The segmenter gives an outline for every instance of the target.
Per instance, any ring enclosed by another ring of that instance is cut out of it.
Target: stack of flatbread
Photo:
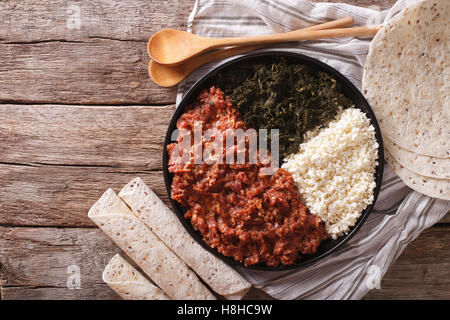
[[[386,161],[408,186],[417,191],[430,196],[450,200],[450,128],[449,124],[450,114],[450,79],[449,58],[450,48],[449,39],[450,0],[424,0],[406,8],[387,23],[377,34],[372,41],[364,68],[363,81],[363,91],[377,118],[382,132],[385,149]]]
[[[201,300],[217,299],[212,291],[228,299],[241,299],[249,289],[251,284],[232,268],[200,245],[191,237],[176,216],[153,192],[140,178],[136,178],[123,188],[118,196],[112,189],[108,189],[89,211],[88,215],[146,275],[141,274],[135,267],[119,255],[114,256],[106,267],[103,274],[103,280],[124,299],[171,299],[184,300],[188,299]]]

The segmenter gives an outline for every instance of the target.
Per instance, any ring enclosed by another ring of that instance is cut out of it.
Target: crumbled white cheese
[[[378,144],[375,138],[375,131],[369,120],[363,112],[355,108],[350,108],[341,112],[335,120],[308,141],[301,144],[299,153],[288,156],[282,167],[291,173],[305,202],[311,213],[319,216],[325,223],[327,231],[334,239],[348,232],[350,227],[354,225],[364,209],[374,201],[373,191],[376,185],[374,177],[378,156]]]

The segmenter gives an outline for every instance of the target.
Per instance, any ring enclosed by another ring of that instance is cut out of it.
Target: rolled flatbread
[[[207,288],[202,284],[193,271],[189,269],[185,263],[179,258],[140,221],[117,195],[112,189],[108,189],[89,211],[88,215],[100,228],[109,237],[166,293],[172,299],[193,299],[197,300],[212,299],[216,299]]]
[[[232,268],[213,254],[206,250],[193,239],[186,230],[177,217],[140,178],[135,178],[120,191],[119,195],[128,205],[139,218],[170,248],[208,284],[214,291],[228,299],[240,299],[244,296],[251,286],[251,284]]]
[[[169,300],[169,297],[159,288],[152,283],[139,272],[119,254],[116,254],[110,261],[103,272],[102,279],[107,284],[121,297],[126,300]]]

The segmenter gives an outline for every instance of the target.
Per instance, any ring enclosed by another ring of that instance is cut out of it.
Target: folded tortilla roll
[[[232,268],[213,254],[206,250],[191,237],[177,217],[154,193],[140,178],[135,178],[120,191],[119,195],[128,205],[139,218],[170,248],[208,284],[214,291],[228,299],[240,299],[244,296],[251,286],[251,284]]]
[[[195,299],[199,300],[210,299],[216,299],[203,284],[202,284],[193,271],[189,269],[185,263],[179,258],[140,221],[117,195],[112,189],[108,189],[89,211],[88,215],[100,228],[109,237],[158,285],[171,299]]]
[[[110,261],[103,272],[102,279],[106,283],[121,297],[126,300],[169,300],[169,297],[159,288],[152,283],[139,272],[128,262],[124,258],[117,253]]]

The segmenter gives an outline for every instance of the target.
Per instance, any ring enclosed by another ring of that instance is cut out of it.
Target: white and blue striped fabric
[[[422,231],[436,223],[447,214],[450,208],[450,202],[429,197],[409,189],[394,172],[386,164],[383,183],[375,208],[361,228],[351,240],[324,259],[300,269],[279,272],[269,271],[257,271],[241,268],[237,270],[256,287],[265,291],[274,298],[281,299],[359,299],[376,286],[377,282],[400,255],[408,244],[419,236]],[[339,3],[313,3],[303,0],[197,0],[188,22],[188,31],[202,36],[213,37],[228,37],[265,34],[290,31],[349,16],[354,18],[356,26],[382,24],[404,8],[418,0],[399,0],[391,9],[381,11],[376,7],[365,8]],[[341,72],[357,87],[361,89],[362,70],[371,39],[366,37],[353,38],[330,39],[284,44],[273,48],[301,53],[325,62]],[[186,78],[178,87],[177,104],[190,86],[209,70],[229,59],[202,66]]]

